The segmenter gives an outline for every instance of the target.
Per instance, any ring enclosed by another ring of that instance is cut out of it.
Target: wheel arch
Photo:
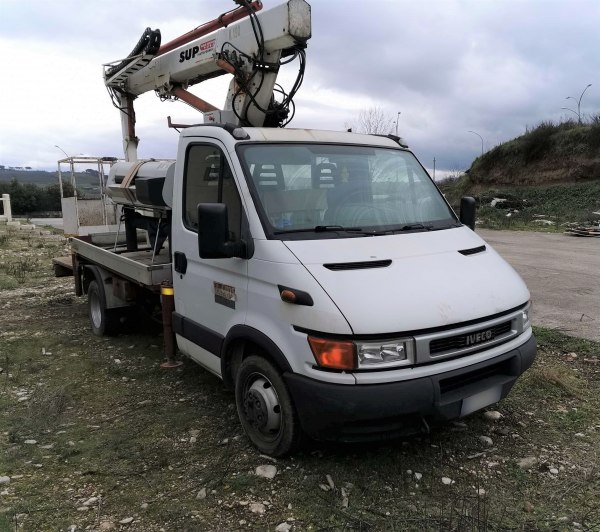
[[[260,331],[249,326],[243,325],[236,325],[230,329],[223,343],[221,350],[221,374],[225,385],[230,389],[234,389],[234,375],[242,361],[249,356],[253,354],[259,354],[271,362],[281,373],[292,372],[292,369],[287,359],[279,347],[266,335]]]
[[[83,292],[87,295],[89,285],[91,281],[95,280],[100,288],[104,289],[104,283],[102,275],[99,267],[92,265],[84,265],[83,270]]]

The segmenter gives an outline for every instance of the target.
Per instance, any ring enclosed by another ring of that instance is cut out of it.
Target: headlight
[[[342,340],[325,339],[308,336],[308,341],[314,356],[319,366],[340,370],[373,369],[413,365],[415,358],[414,338],[407,338],[377,342],[354,342]]]
[[[377,367],[380,368],[391,366],[402,366],[414,364],[414,339],[406,338],[408,339],[392,340],[384,342],[357,342],[358,365],[360,369]]]
[[[524,330],[531,326],[532,324],[532,314],[533,308],[531,300],[526,307],[522,310],[523,330]]]

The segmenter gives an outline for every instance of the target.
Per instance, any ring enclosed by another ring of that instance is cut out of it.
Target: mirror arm
[[[223,244],[222,251],[225,256],[229,258],[234,257],[242,258],[246,258],[247,252],[247,247],[245,241],[241,240],[237,241],[229,241]]]

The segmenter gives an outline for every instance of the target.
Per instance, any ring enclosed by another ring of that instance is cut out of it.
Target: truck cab
[[[242,127],[201,126],[186,128],[181,134],[174,179],[171,243],[175,300],[174,327],[179,350],[234,387],[241,424],[252,441],[263,451],[278,456],[295,448],[304,433],[320,439],[355,441],[425,430],[433,423],[465,416],[505,398],[518,376],[532,364],[536,350],[530,319],[529,291],[516,272],[474,232],[460,221],[414,155],[392,138],[327,131]]]

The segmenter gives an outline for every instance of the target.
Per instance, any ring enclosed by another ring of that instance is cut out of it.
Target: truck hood
[[[529,291],[520,277],[499,255],[474,232],[464,227],[437,231],[358,238],[293,241],[284,243],[314,277],[341,311],[355,334],[382,334],[413,331],[449,325],[490,316],[526,303],[529,299]],[[485,245],[485,250],[475,250]]]

